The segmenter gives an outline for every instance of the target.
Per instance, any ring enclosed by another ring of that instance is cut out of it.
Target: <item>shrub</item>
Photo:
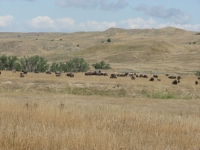
[[[196,71],[195,74],[196,76],[200,76],[200,71]]]
[[[111,42],[111,39],[107,39],[107,42]]]
[[[100,62],[95,64],[92,64],[92,66],[96,69],[110,69],[110,67],[111,69],[110,64],[107,64],[103,61]]]
[[[65,69],[66,72],[84,72],[89,70],[89,64],[82,58],[72,58],[74,59],[70,59],[70,61],[66,62]]]

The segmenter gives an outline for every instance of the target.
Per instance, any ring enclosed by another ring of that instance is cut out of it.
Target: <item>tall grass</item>
[[[145,149],[149,150],[162,149],[168,149],[195,150],[200,148],[199,142],[200,138],[199,134],[200,130],[200,120],[198,116],[189,116],[169,113],[159,112],[155,110],[148,110],[137,107],[125,107],[114,105],[101,104],[97,105],[72,103],[66,100],[62,109],[59,107],[57,102],[53,101],[46,104],[44,103],[39,103],[39,107],[35,108],[31,102],[28,108],[23,103],[0,101],[0,145],[1,149],[32,149],[37,150],[41,149],[45,150],[56,149],[83,150],[94,149],[98,150],[123,149]]]

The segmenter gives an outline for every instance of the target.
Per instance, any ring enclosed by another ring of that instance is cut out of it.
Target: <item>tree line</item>
[[[19,59],[18,57],[14,56],[9,56],[3,55],[1,56],[0,57],[0,70],[13,70],[20,71],[24,70],[29,72],[33,72],[37,71],[40,72],[44,72],[48,70],[53,72],[57,71],[72,72],[84,72],[89,70],[90,68],[88,63],[82,58],[74,58],[67,61],[65,63],[61,62],[55,62],[51,63],[51,66],[48,62],[44,57],[36,55],[34,56],[24,56],[24,57]],[[110,69],[110,65],[105,63],[106,62],[102,61],[101,62],[93,64],[91,65],[96,69]]]

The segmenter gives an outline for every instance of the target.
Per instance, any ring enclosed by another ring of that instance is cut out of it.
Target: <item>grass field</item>
[[[53,150],[57,149],[62,150],[200,150],[200,85],[194,85],[197,78],[194,74],[200,68],[199,64],[200,52],[200,37],[197,33],[169,27],[161,29],[134,29],[128,30],[124,29],[112,28],[102,32],[53,33],[0,33],[0,55],[15,56],[20,57],[38,55],[47,59],[49,64],[53,62],[65,62],[74,57],[81,57],[88,62],[93,70],[91,64],[102,61],[110,64],[112,68],[108,72],[108,74],[130,71],[134,71],[140,74],[146,74],[149,78],[137,78],[133,80],[129,77],[120,77],[111,80],[109,76],[85,76],[84,73],[76,73],[74,78],[67,77],[64,72],[59,78],[54,74],[48,75],[44,73],[28,73],[24,78],[20,78],[19,72],[1,71],[0,80],[0,150],[22,150],[26,149],[41,150]],[[166,73],[171,75],[182,76],[179,85],[172,85],[173,80],[169,79],[165,76]],[[149,79],[154,74],[158,74],[160,81],[149,82]],[[112,42],[107,42],[108,37]]]
[[[92,149],[101,150],[109,149],[130,150],[134,149],[157,150],[163,149],[184,150],[196,150],[200,148],[200,87],[193,83],[197,80],[197,76],[182,76],[181,82],[177,85],[172,85],[172,80],[163,75],[159,75],[160,81],[149,82],[149,79],[139,78],[132,80],[128,77],[123,77],[116,79],[110,79],[109,76],[105,77],[95,76],[85,76],[84,73],[75,73],[75,78],[69,78],[63,73],[60,77],[56,77],[55,74],[48,75],[43,73],[36,74],[32,73],[28,73],[24,78],[19,78],[19,72],[15,73],[8,71],[2,71],[0,78],[0,145],[1,149],[43,149],[84,150]],[[148,74],[149,78],[153,75]]]

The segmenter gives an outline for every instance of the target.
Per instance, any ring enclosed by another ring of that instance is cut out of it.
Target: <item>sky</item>
[[[0,0],[0,32],[67,32],[67,33],[83,31],[104,31],[110,28],[139,29],[154,28],[174,27],[192,31],[200,32],[200,0]]]

